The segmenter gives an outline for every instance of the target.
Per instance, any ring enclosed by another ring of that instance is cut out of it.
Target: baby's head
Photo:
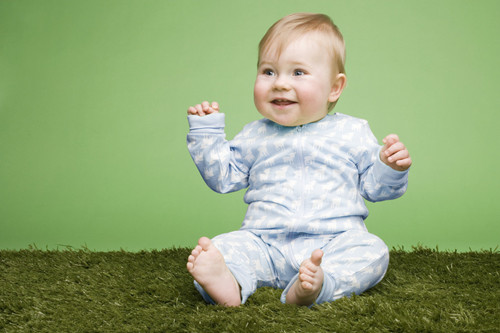
[[[339,29],[332,21],[329,17],[323,14],[303,13],[293,13],[279,20],[270,27],[259,43],[258,64],[260,64],[262,55],[268,52],[278,57],[282,54],[281,53],[290,43],[298,38],[310,33],[319,33],[322,37],[327,51],[331,57],[332,67],[337,73],[345,73],[345,45],[343,37]]]
[[[340,32],[328,16],[322,14],[296,13],[285,17],[276,22],[266,33],[259,44],[258,73],[254,89],[254,98],[257,109],[265,117],[285,126],[295,126],[317,121],[323,118],[335,105],[345,85],[346,80],[344,67],[345,59],[345,48],[343,38]]]

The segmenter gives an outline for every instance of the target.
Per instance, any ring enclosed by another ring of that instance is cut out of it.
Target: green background
[[[348,84],[335,111],[367,119],[378,139],[395,131],[409,148],[413,161],[408,192],[401,199],[369,205],[368,229],[393,246],[421,245],[443,249],[473,250],[493,248],[499,244],[500,227],[498,210],[499,118],[500,1],[279,1],[271,0],[243,1],[125,0],[57,1],[0,0],[0,249],[21,249],[33,244],[40,248],[55,248],[66,245],[101,250],[123,249],[132,251],[194,245],[200,235],[212,236],[238,228],[245,214],[242,192],[224,195],[213,193],[203,182],[189,156],[185,142],[187,129],[186,109],[204,100],[217,100],[226,114],[228,139],[233,137],[245,124],[260,117],[252,104],[258,42],[272,22],[290,13],[301,11],[328,13],[346,37]]]

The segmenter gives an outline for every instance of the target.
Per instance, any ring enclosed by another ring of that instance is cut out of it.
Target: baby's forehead
[[[266,45],[261,51],[259,55],[259,63],[262,59],[271,60],[277,60],[285,50],[293,44],[293,48],[304,49],[309,49],[312,44],[323,50],[333,56],[330,43],[328,43],[328,38],[325,34],[316,32],[301,33],[285,36],[277,36]]]

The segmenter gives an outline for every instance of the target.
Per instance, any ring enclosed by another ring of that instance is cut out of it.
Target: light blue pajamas
[[[301,262],[309,257],[314,249],[321,248],[324,253],[322,266],[325,276],[322,290],[316,304],[363,292],[380,281],[386,272],[389,258],[387,246],[377,237],[367,232],[364,221],[368,214],[363,198],[372,201],[394,199],[404,194],[407,186],[408,171],[397,172],[379,160],[380,148],[366,121],[338,113],[329,115],[317,122],[295,127],[284,127],[266,119],[255,121],[249,124],[231,141],[225,140],[223,113],[215,113],[204,117],[188,116],[190,131],[187,137],[189,151],[207,185],[216,192],[226,193],[249,187],[244,198],[249,207],[240,230],[215,237],[213,243],[222,253],[229,268],[241,286],[243,303],[258,287],[269,286],[285,289],[281,299],[284,303],[288,289],[296,280]],[[199,285],[194,283],[208,302],[212,301]]]

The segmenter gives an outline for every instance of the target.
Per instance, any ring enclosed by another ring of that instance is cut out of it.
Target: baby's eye
[[[294,76],[300,76],[305,75],[305,71],[298,69],[294,71]]]
[[[269,69],[264,69],[263,72],[264,75],[269,76],[274,76],[275,74],[273,70]]]

